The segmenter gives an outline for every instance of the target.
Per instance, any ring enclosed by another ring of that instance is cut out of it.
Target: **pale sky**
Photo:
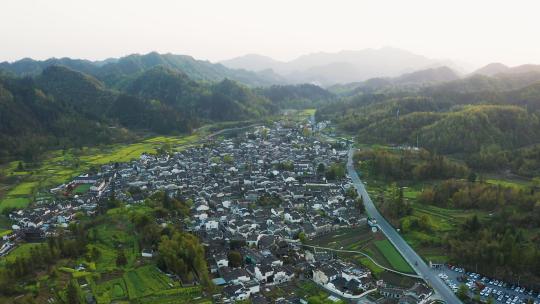
[[[250,53],[266,55],[279,60],[291,60],[303,54],[325,51],[356,50],[389,46],[405,49],[428,57],[469,63],[478,66],[492,62],[500,62],[511,65],[527,63],[540,63],[540,1],[456,0],[439,1],[435,0],[333,0],[329,1],[309,0],[202,0],[180,1],[150,0],[146,1],[130,0],[3,0],[0,7],[0,61],[12,61],[27,57],[42,59],[53,57],[69,57],[95,60],[153,51],[164,53],[187,54],[199,59],[217,61]]]

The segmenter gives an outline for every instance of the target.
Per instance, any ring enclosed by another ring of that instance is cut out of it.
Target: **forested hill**
[[[0,78],[0,159],[14,154],[27,160],[31,160],[49,147],[79,146],[97,143],[106,143],[125,139],[130,134],[121,129],[109,129],[103,118],[91,118],[80,111],[78,106],[62,99],[58,99],[51,95],[47,95],[36,83],[33,79]]]
[[[163,65],[159,65],[140,72],[131,70],[119,61],[114,63],[128,74],[133,72],[133,76],[121,78],[122,86],[112,87],[99,78],[62,66],[51,65],[35,76],[18,77],[1,74],[0,79],[0,160],[15,156],[31,160],[46,149],[88,145],[123,141],[142,131],[162,134],[181,133],[189,133],[192,129],[209,122],[247,120],[262,118],[276,113],[282,107],[286,108],[297,99],[307,98],[310,94],[298,94],[297,87],[290,89],[283,87],[284,92],[278,96],[265,96],[260,89],[255,90],[247,87],[233,80],[224,79],[217,82],[201,81],[191,78],[188,74]],[[332,96],[324,90],[309,87],[323,98]],[[29,63],[28,70],[38,71],[39,67]],[[77,62],[81,66],[88,66],[87,62]]]
[[[276,105],[282,108],[297,108],[315,107],[320,106],[337,99],[337,96],[326,90],[318,86],[310,84],[303,84],[299,85],[275,85],[270,87],[260,88],[257,92],[273,101]]]
[[[328,88],[330,91],[340,95],[350,97],[359,94],[400,94],[414,92],[418,94],[453,94],[487,92],[503,92],[521,89],[530,85],[540,82],[540,68],[533,68],[527,69],[523,68],[506,70],[502,72],[493,74],[487,73],[475,73],[462,77],[447,67],[442,67],[417,71],[392,78],[373,78],[362,82],[336,85]]]
[[[366,143],[419,146],[442,154],[453,154],[468,161],[473,168],[503,168],[511,163],[515,172],[525,175],[533,175],[540,172],[540,160],[535,158],[540,149],[540,82],[517,90],[503,92],[499,91],[489,91],[473,93],[451,93],[445,90],[436,90],[410,93],[392,94],[363,94],[324,106],[317,113],[319,119],[329,119],[335,122],[339,129],[355,135],[359,142]]]
[[[223,80],[226,78],[234,80],[250,86],[264,86],[284,83],[283,79],[278,75],[268,71],[262,72],[253,72],[244,70],[230,69],[220,64],[214,64],[207,61],[197,60],[192,57],[184,55],[162,54],[154,52],[142,55],[135,54],[120,58],[103,61],[93,61],[65,58],[58,59],[54,58],[43,61],[38,61],[26,58],[12,63],[4,62],[0,63],[0,69],[8,72],[15,76],[36,76],[48,67],[58,65],[65,66],[73,70],[94,76],[110,86],[115,87],[123,87],[127,80],[135,78],[140,74],[156,66],[163,66],[178,72],[183,72],[193,80],[214,82]]]

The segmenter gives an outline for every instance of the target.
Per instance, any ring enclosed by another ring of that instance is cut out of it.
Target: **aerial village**
[[[133,162],[105,165],[95,174],[81,175],[70,182],[50,190],[58,199],[38,202],[33,207],[13,212],[9,216],[15,223],[13,233],[3,238],[0,255],[4,255],[21,243],[42,240],[59,228],[66,228],[77,212],[95,215],[101,202],[112,195],[130,205],[141,204],[153,192],[162,191],[171,196],[180,196],[191,199],[191,221],[183,223],[184,229],[198,236],[205,247],[207,262],[214,284],[220,287],[221,292],[213,297],[214,302],[225,303],[246,300],[256,303],[269,303],[263,294],[276,288],[284,288],[295,280],[310,280],[332,295],[332,299],[356,303],[366,294],[377,290],[383,296],[376,303],[426,303],[433,291],[420,282],[408,289],[390,286],[384,281],[375,279],[369,269],[346,261],[329,252],[303,246],[303,241],[331,233],[337,229],[345,227],[367,226],[370,222],[354,196],[348,195],[352,183],[345,173],[330,178],[324,173],[328,168],[346,164],[349,145],[344,141],[325,142],[308,134],[324,127],[325,123],[316,124],[278,121],[268,127],[260,126],[224,138],[210,139],[202,145],[158,156],[146,154]],[[62,198],[62,194],[82,185],[88,188],[87,192]],[[228,260],[232,250],[239,252],[243,260],[240,266]],[[279,299],[280,303],[307,303],[306,299],[292,297]],[[140,254],[151,259],[156,253],[145,248]],[[127,189],[140,188],[136,194],[130,194]]]

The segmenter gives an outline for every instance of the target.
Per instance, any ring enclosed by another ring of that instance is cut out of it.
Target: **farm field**
[[[30,252],[31,249],[35,247],[43,245],[40,243],[23,243],[16,248],[12,250],[9,254],[5,256],[0,258],[0,265],[1,265],[9,261],[9,262],[13,262],[17,257],[24,256],[29,256]]]
[[[29,205],[30,203],[30,198],[24,197],[12,197],[10,196],[6,198],[1,200],[0,201],[0,212],[5,209],[8,208],[19,208],[17,209],[23,208]]]
[[[476,214],[481,218],[489,217],[486,213],[473,211],[443,208],[415,203],[412,203],[413,211],[412,215],[403,218],[402,220],[409,221],[418,220],[422,217],[427,218],[430,225],[430,231],[426,231],[413,229],[407,230],[402,230],[403,237],[423,258],[427,262],[446,262],[448,259],[442,246],[442,242],[445,235],[453,231],[468,218]]]
[[[185,302],[202,303],[208,300],[202,297],[202,289],[199,287],[181,287],[178,282],[172,280],[164,274],[159,271],[154,265],[148,265],[127,271],[120,277],[94,284],[94,293],[98,303],[109,303],[112,301],[124,301],[142,303],[174,303]]]
[[[126,285],[128,297],[131,301],[132,300],[139,298],[150,295],[161,290],[169,288],[173,286],[172,282],[168,281],[166,277],[161,275],[154,266],[145,266],[135,270],[131,270],[123,274],[123,279]]]
[[[105,164],[116,162],[126,162],[139,157],[143,153],[155,154],[159,148],[165,145],[181,149],[195,143],[201,138],[202,134],[196,134],[187,136],[158,136],[146,139],[136,143],[126,144],[116,144],[107,146],[77,149],[72,149],[65,151],[50,151],[41,163],[34,165],[27,165],[23,171],[17,169],[19,161],[13,161],[0,168],[0,173],[6,176],[11,176],[16,180],[13,184],[3,185],[5,193],[0,199],[0,211],[6,208],[25,208],[32,200],[39,189],[47,189],[62,184],[93,167],[98,167]],[[81,193],[87,189],[83,188],[74,192]]]
[[[393,269],[406,273],[415,273],[411,267],[404,259],[400,254],[388,240],[380,240],[374,242],[377,248],[389,262]]]
[[[154,265],[147,265],[132,270],[126,271],[121,277],[94,284],[95,286],[93,291],[99,303],[109,303],[112,301],[124,301],[142,303],[177,303],[181,301],[191,302],[195,299],[194,303],[201,303],[208,300],[203,298],[201,287],[182,287],[176,282],[172,280],[164,274],[159,271]]]
[[[389,242],[391,249],[395,252],[405,265],[397,263],[397,266],[392,264],[386,256],[384,252],[377,247],[376,243],[382,241],[388,242],[382,233],[378,232],[373,234],[367,225],[364,227],[360,227],[349,229],[340,229],[330,234],[325,235],[308,240],[307,244],[316,246],[327,247],[337,249],[350,250],[363,252],[367,254],[379,264],[385,267],[399,271],[409,273],[415,273]],[[393,274],[376,265],[373,261],[361,254],[357,253],[348,253],[338,252],[337,254],[339,257],[370,269],[376,278],[384,278],[393,284],[400,286],[410,287],[412,281],[408,278],[398,275]]]

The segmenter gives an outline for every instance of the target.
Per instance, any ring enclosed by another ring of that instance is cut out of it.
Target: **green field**
[[[24,183],[20,184],[13,189],[7,194],[10,196],[23,195],[27,195],[32,194],[32,193],[34,189],[38,184],[37,182],[26,182],[28,183]]]
[[[412,269],[390,243],[391,249],[398,256],[401,261],[396,265],[396,259],[394,258],[394,264],[391,263],[389,258],[384,254],[388,254],[388,250],[383,251],[378,249],[376,242],[388,242],[380,232],[374,233],[366,226],[362,227],[343,229],[339,229],[333,233],[321,236],[308,241],[307,244],[338,249],[358,251],[362,252],[368,255],[379,264],[388,268],[407,273],[415,273]],[[378,266],[368,258],[359,253],[352,253],[338,252],[337,255],[343,259],[370,269],[376,278],[383,278],[392,284],[397,286],[410,287],[414,283],[409,278],[399,275],[394,275]]]
[[[295,287],[294,295],[306,300],[310,303],[335,303],[327,298],[331,295],[312,281],[298,281]],[[342,303],[344,302],[339,302]]]
[[[491,178],[492,179],[487,179],[486,182],[490,184],[499,185],[506,187],[512,187],[520,189],[525,189],[529,187],[531,183],[526,181],[518,180],[507,180]]]
[[[0,188],[8,188],[7,192],[0,200],[0,211],[8,207],[25,208],[33,199],[32,195],[41,189],[46,191],[50,188],[67,182],[83,172],[87,172],[91,168],[115,162],[127,162],[137,158],[143,153],[155,154],[158,148],[168,144],[174,150],[180,150],[199,141],[203,134],[196,134],[187,136],[159,136],[146,139],[136,143],[126,144],[117,144],[105,146],[77,149],[72,149],[65,151],[58,150],[49,152],[40,163],[25,167],[25,171],[17,171],[18,161],[14,161],[0,167],[0,173],[6,176],[16,176],[19,180],[13,185],[0,185]],[[75,194],[82,193],[88,189],[75,190]]]
[[[202,291],[201,287],[182,287],[176,282],[172,280],[162,273],[153,265],[148,265],[127,271],[120,277],[93,284],[93,291],[99,303],[109,303],[112,301],[125,301],[141,303],[170,303],[189,302],[200,303],[208,300],[202,297]]]
[[[174,287],[179,287],[177,283],[173,282],[170,278],[159,272],[157,268],[152,265],[147,265],[124,273],[122,277],[126,287],[128,298],[132,300],[160,293],[173,288]]]
[[[380,240],[374,242],[377,248],[389,262],[394,270],[406,273],[414,273],[414,271],[401,255],[388,240]]]
[[[6,208],[23,208],[29,205],[30,201],[30,199],[25,197],[7,197],[7,198],[0,200],[0,211],[4,210]]]
[[[5,256],[0,258],[0,265],[2,265],[6,262],[12,262],[18,257],[25,256],[29,256],[30,254],[30,250],[35,247],[42,245],[41,243],[23,243],[16,248],[12,250],[9,254]]]
[[[109,303],[114,300],[127,299],[127,290],[123,278],[113,279],[96,285],[95,292],[96,297],[99,303]]]
[[[89,184],[83,184],[76,187],[73,192],[75,194],[82,194],[87,192],[91,187],[91,185]]]
[[[486,218],[489,216],[484,212],[480,212],[467,210],[449,209],[428,205],[413,203],[413,215],[402,218],[401,222],[405,221],[418,220],[421,216],[428,217],[431,229],[429,231],[413,230],[402,230],[402,234],[404,238],[423,258],[426,262],[430,261],[437,262],[447,262],[448,258],[442,245],[442,241],[445,235],[452,232],[468,218],[476,214],[481,218]]]
[[[358,256],[357,259],[360,264],[368,268],[372,273],[374,275],[377,277],[386,271],[382,268],[376,265],[373,261],[366,257]]]

